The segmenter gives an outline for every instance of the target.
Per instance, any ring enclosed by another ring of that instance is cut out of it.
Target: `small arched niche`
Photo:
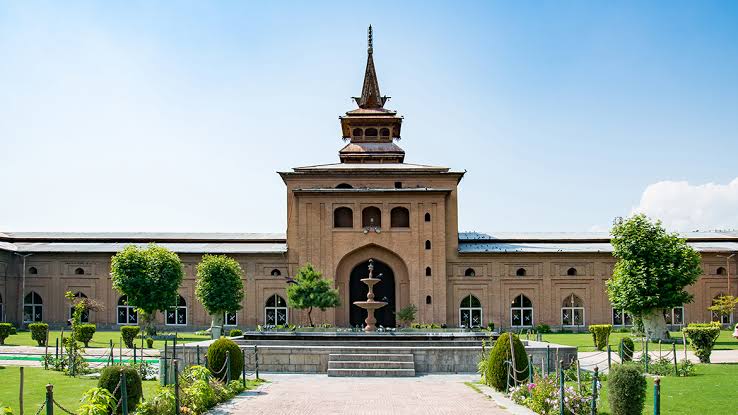
[[[525,268],[518,268],[516,271],[516,276],[525,276],[527,273]]]
[[[334,210],[334,228],[353,228],[353,212],[351,208],[347,207],[339,207]]]
[[[409,212],[407,208],[401,207],[396,207],[391,210],[390,215],[391,223],[391,227],[396,228],[409,228]]]

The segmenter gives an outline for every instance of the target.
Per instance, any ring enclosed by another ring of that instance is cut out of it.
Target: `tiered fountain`
[[[367,317],[365,320],[366,325],[364,329],[365,332],[372,332],[376,331],[376,325],[375,310],[387,305],[389,303],[382,301],[375,301],[374,298],[373,286],[382,281],[380,278],[375,278],[372,276],[373,268],[373,259],[370,259],[368,268],[369,272],[368,277],[360,280],[368,286],[367,301],[356,301],[353,303],[359,307],[367,310]]]

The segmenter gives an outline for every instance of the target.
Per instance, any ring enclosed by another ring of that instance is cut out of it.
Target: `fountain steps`
[[[384,353],[338,353],[329,355],[327,372],[328,376],[345,377],[411,377],[415,376],[415,371],[414,356],[410,354]]]

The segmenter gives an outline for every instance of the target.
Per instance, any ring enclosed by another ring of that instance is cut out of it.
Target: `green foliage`
[[[622,358],[623,362],[632,361],[633,356],[635,347],[633,340],[629,337],[623,338],[621,343],[622,351]]]
[[[490,331],[494,331],[495,329],[495,325],[494,323],[490,321],[487,325],[487,329]]]
[[[231,329],[229,333],[230,338],[231,337],[242,336],[243,334],[242,330],[238,329]]]
[[[96,387],[98,388],[92,388],[85,392],[81,401],[82,403],[77,412],[78,415],[107,415],[114,411],[117,405],[117,403],[111,392],[104,388]]]
[[[13,327],[11,323],[0,323],[0,345],[4,345],[4,343],[5,339],[11,335],[13,330]]]
[[[524,347],[522,343],[516,335],[511,333],[502,333],[495,342],[494,346],[487,355],[482,357],[487,362],[478,366],[484,383],[500,391],[506,391],[506,387],[515,385],[515,380],[512,375],[512,369],[508,372],[508,362],[512,360],[510,343],[512,340],[515,357],[515,368],[517,371],[517,378],[518,382],[525,382],[528,377],[528,358]],[[510,373],[510,376],[508,380],[508,373]]]
[[[400,323],[404,325],[408,325],[413,322],[416,318],[417,310],[417,306],[413,304],[409,304],[409,305],[399,310],[396,314],[396,316]]]
[[[641,414],[643,410],[646,394],[646,387],[647,383],[645,378],[636,365],[630,364],[613,365],[608,378],[608,399],[610,406],[610,411],[611,415],[628,415]]]
[[[111,278],[114,288],[119,292],[127,296],[128,305],[136,307],[142,315],[142,321],[146,325],[148,333],[154,316],[157,311],[163,311],[176,304],[178,296],[178,290],[183,278],[183,266],[177,254],[155,244],[151,244],[144,250],[131,244],[114,256],[111,261]]]
[[[667,233],[660,221],[653,222],[644,215],[636,215],[626,220],[621,218],[616,219],[612,231],[611,243],[613,247],[613,255],[617,260],[612,276],[607,282],[607,288],[610,301],[614,308],[626,310],[635,316],[642,316],[656,310],[681,306],[692,301],[693,297],[684,288],[694,283],[702,272],[700,264],[701,260],[699,253],[691,247],[675,233]],[[659,319],[664,317],[659,313]]]
[[[138,406],[133,414],[136,415],[175,415],[175,395],[173,386],[171,385],[160,388],[154,396],[148,398],[142,402]]]
[[[701,363],[710,363],[710,356],[715,343],[720,334],[720,329],[721,327],[719,323],[714,322],[706,324],[692,323],[685,328],[683,330],[689,339],[693,350]]]
[[[212,315],[221,315],[225,312],[235,312],[239,310],[244,297],[243,284],[242,280],[243,272],[238,262],[233,258],[223,255],[204,255],[201,262],[197,266],[197,280],[195,294],[207,312]]]
[[[92,340],[93,336],[96,331],[96,324],[81,324],[75,327],[75,334],[77,340],[83,342],[84,346],[87,347],[89,346],[89,342]]]
[[[136,326],[120,326],[120,330],[122,338],[127,348],[132,348],[136,337],[140,331],[140,327]]]
[[[600,324],[598,325],[590,325],[588,329],[592,334],[594,345],[596,349],[601,351],[605,349],[609,342],[609,337],[612,331],[613,326],[610,324]]]
[[[149,349],[153,348],[154,340],[153,338],[149,337],[147,337],[146,340],[146,344]]]
[[[129,410],[135,409],[142,397],[142,381],[137,370],[135,368],[127,366],[109,366],[102,369],[98,383],[98,387],[103,388],[112,393],[116,401],[120,400],[122,386],[116,389],[121,379],[121,373],[125,371],[126,381],[127,402]]]
[[[227,368],[223,368],[226,358],[226,353],[230,352],[230,368],[232,378],[236,378],[242,371],[244,363],[242,352],[236,343],[229,339],[221,338],[212,343],[207,350],[207,360],[209,368],[215,377],[219,379],[226,379],[227,374],[226,372]]]
[[[37,341],[38,346],[45,346],[48,335],[48,324],[44,323],[32,323],[27,326],[31,331],[33,340]]]
[[[738,298],[730,295],[722,295],[717,298],[713,300],[713,304],[707,309],[721,316],[729,316],[734,310],[738,305]]]
[[[313,308],[318,308],[322,310],[339,306],[340,302],[338,291],[332,288],[331,282],[323,278],[320,272],[314,269],[312,265],[308,263],[303,267],[298,270],[298,274],[294,279],[295,283],[288,286],[287,293],[289,306],[296,309],[308,309],[308,316],[311,327],[313,325],[311,314]]]
[[[546,324],[539,324],[534,327],[534,331],[538,333],[545,334],[551,333],[552,331],[550,326]]]

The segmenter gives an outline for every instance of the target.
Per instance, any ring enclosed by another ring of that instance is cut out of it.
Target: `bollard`
[[[19,404],[19,409],[20,415],[24,415],[24,405],[23,400],[24,390],[23,392],[24,386],[24,367],[22,366],[18,369],[20,369],[20,377]]]
[[[678,367],[677,357],[676,350],[676,345],[674,341],[672,344],[672,349],[674,360],[674,364],[675,376],[679,376]]]
[[[660,378],[656,377],[654,380],[654,415],[660,415]]]
[[[593,379],[592,392],[591,411],[591,415],[597,415],[597,400],[598,388],[597,390],[598,384],[598,368],[596,365],[594,369]]]
[[[565,378],[563,368],[563,360],[559,360],[559,369],[558,373],[559,377],[559,407],[560,415],[565,415]]]
[[[259,368],[258,349],[256,345],[254,346],[255,360],[255,374],[257,381],[259,378]]]
[[[611,368],[611,347],[608,343],[607,348],[607,354],[608,370],[612,369]]]
[[[56,340],[55,351],[55,356],[57,360],[59,357],[59,339],[57,336]]]
[[[230,351],[226,351],[226,384],[230,383],[231,379],[231,366]]]
[[[532,383],[533,381],[533,371],[532,358],[532,354],[529,354],[528,357],[528,383]]]
[[[127,391],[127,385],[125,371],[120,371],[121,389],[121,393],[120,397],[121,401],[121,409],[123,415],[128,415]]]
[[[196,361],[197,361],[197,365],[200,365],[200,344],[196,345],[196,352],[197,356]]]
[[[550,345],[547,344],[546,351],[546,367],[545,371],[546,377],[548,377],[550,369]]]
[[[645,358],[644,360],[645,368],[645,373],[649,373],[648,370],[649,362],[650,358],[648,350],[648,339],[646,339],[645,344],[645,350],[644,354]]]
[[[246,388],[246,362],[245,349],[242,349],[242,360],[243,362],[242,369],[243,387]]]
[[[46,414],[49,415],[53,415],[53,410],[54,406],[53,401],[53,385],[51,384],[47,384],[46,387],[46,404],[45,402],[46,410]]]
[[[180,406],[179,401],[180,403],[179,390],[179,385],[178,376],[176,375],[178,372],[178,362],[175,358],[173,361],[174,374],[175,372],[174,382],[175,388],[174,386],[175,392],[175,414],[178,415],[180,414]]]

